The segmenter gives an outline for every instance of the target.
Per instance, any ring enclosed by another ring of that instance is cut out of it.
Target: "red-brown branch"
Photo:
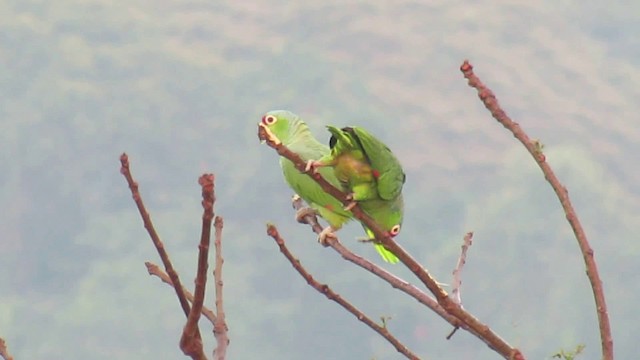
[[[159,266],[153,263],[149,262],[144,262],[149,274],[157,277],[163,282],[172,287],[174,286],[169,276],[165,272],[161,270]],[[213,326],[216,320],[216,316],[214,312],[210,309],[203,305],[202,311],[202,315],[210,321]],[[183,287],[183,290],[187,299],[191,303],[193,303],[193,296],[190,291]]]
[[[594,256],[594,252],[589,243],[583,228],[573,207],[566,188],[561,183],[546,160],[541,147],[537,141],[532,141],[517,122],[513,121],[500,106],[496,97],[492,91],[483,84],[473,71],[473,67],[466,59],[460,68],[470,87],[475,88],[480,99],[495,119],[514,135],[526,148],[542,171],[546,179],[552,187],[558,198],[576,238],[586,266],[586,273],[590,282],[594,296],[601,338],[603,360],[612,360],[614,351],[610,325],[604,292]]]
[[[213,208],[215,200],[214,185],[214,174],[204,174],[199,179],[199,183],[202,188],[202,203],[204,210],[202,218],[201,240],[200,238],[197,271],[195,282],[194,298],[180,342],[180,347],[184,354],[196,359],[196,358],[205,358],[202,341],[197,335],[198,329],[198,322],[200,318],[204,302],[207,277],[209,248],[211,235],[211,226],[214,212]]]
[[[8,351],[5,340],[2,338],[0,338],[0,357],[1,355],[4,360],[11,360],[15,359],[13,357]]]
[[[121,172],[125,178],[131,191],[132,196],[142,218],[144,226],[148,233],[161,259],[166,271],[174,285],[173,286],[185,316],[188,316],[190,311],[190,305],[186,297],[178,275],[173,266],[161,240],[154,227],[149,214],[146,209],[139,191],[138,183],[134,180],[130,171],[130,166],[128,156],[125,152],[120,156],[121,168]],[[199,338],[200,338],[199,330],[196,331]]]
[[[419,358],[389,332],[387,328],[376,323],[368,317],[353,305],[332,290],[328,285],[320,283],[314,279],[312,275],[308,273],[299,260],[295,258],[286,246],[284,239],[280,235],[274,224],[267,225],[267,234],[275,240],[281,251],[300,275],[305,279],[308,284],[331,300],[336,302],[352,314],[359,320],[364,323],[379,334],[394,346],[398,352],[402,353],[406,357],[413,360],[418,360]]]
[[[519,350],[511,346],[488,327],[453,301],[421,264],[420,264],[398,244],[375,222],[356,205],[351,210],[354,216],[373,232],[376,239],[397,256],[404,265],[415,274],[418,278],[433,294],[440,305],[450,314],[458,318],[486,340],[490,347],[507,359],[523,360],[524,357]],[[328,193],[347,206],[351,201],[347,200],[346,194],[334,187],[321,176],[310,171],[306,171],[306,162],[298,155],[290,150],[277,139],[272,138],[260,125],[258,129],[258,138],[264,141],[280,155],[290,160],[299,171],[308,175],[313,179]]]

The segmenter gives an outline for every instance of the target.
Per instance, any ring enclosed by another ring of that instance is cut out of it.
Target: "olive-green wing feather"
[[[343,129],[352,133],[360,146],[372,167],[378,186],[377,186],[380,197],[385,200],[392,200],[400,194],[406,178],[406,176],[399,161],[387,146],[375,137],[365,130],[359,127],[352,127]]]

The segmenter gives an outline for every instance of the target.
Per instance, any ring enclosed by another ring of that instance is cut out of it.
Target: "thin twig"
[[[463,243],[461,246],[461,252],[459,257],[455,268],[453,272],[452,297],[456,303],[462,306],[461,293],[460,288],[462,283],[461,276],[461,272],[466,262],[466,257],[468,249],[472,244],[473,232],[468,232],[463,239]]]
[[[420,359],[389,332],[387,328],[376,323],[330,288],[328,285],[317,282],[312,275],[308,273],[299,260],[295,258],[286,246],[284,239],[280,235],[274,224],[267,224],[267,233],[275,240],[281,251],[300,275],[306,280],[308,284],[331,300],[336,302],[352,314],[359,320],[364,323],[383,337],[393,345],[397,351],[401,353],[409,359],[415,360]]]
[[[161,240],[154,227],[149,214],[147,211],[140,194],[138,184],[133,178],[130,169],[129,160],[127,154],[123,153],[120,158],[121,166],[121,172],[124,176],[131,190],[132,196],[142,218],[144,226],[151,238],[157,250],[167,273],[171,279],[178,298],[186,317],[190,311],[190,306],[184,294],[182,286],[177,273],[173,267],[168,255]]]
[[[12,355],[8,352],[8,348],[7,348],[5,340],[2,338],[0,338],[0,356],[2,356],[4,360],[12,360],[14,359]]]
[[[130,171],[130,166],[128,156],[125,152],[120,156],[121,168],[121,172],[125,178],[131,191],[132,195],[143,221],[144,226],[151,238],[161,259],[166,271],[174,285],[173,287],[179,300],[180,304],[185,316],[188,316],[190,311],[190,305],[184,293],[183,288],[178,275],[173,266],[161,240],[154,227],[149,214],[146,209],[139,191],[138,183],[134,180]],[[199,330],[196,330],[198,338],[201,338]]]
[[[205,358],[202,341],[196,334],[198,329],[198,322],[200,318],[204,302],[207,277],[209,248],[211,235],[211,225],[214,214],[213,207],[215,202],[214,183],[214,174],[204,174],[199,179],[199,183],[202,188],[202,203],[204,210],[202,218],[201,241],[200,239],[197,272],[195,282],[194,299],[192,303],[192,307],[187,319],[180,342],[180,347],[185,355],[191,356],[193,358]]]
[[[468,232],[464,237],[460,255],[457,262],[455,269],[453,271],[452,297],[454,301],[462,307],[461,290],[461,286],[462,282],[461,277],[461,272],[466,262],[466,256],[468,248],[471,246],[472,242],[473,232]],[[449,341],[459,328],[459,326],[454,326],[454,328],[446,338],[447,338]]]
[[[566,215],[567,220],[572,228],[585,262],[586,272],[590,282],[594,296],[599,325],[603,360],[612,360],[614,352],[612,335],[604,293],[593,251],[587,239],[586,235],[570,200],[567,189],[562,185],[548,163],[542,151],[542,147],[538,141],[532,141],[520,126],[509,117],[499,104],[493,92],[483,84],[473,71],[473,67],[466,59],[460,68],[470,87],[475,88],[480,99],[495,119],[513,134],[526,148],[541,169],[545,177],[555,192]]]
[[[214,275],[216,298],[215,302],[216,306],[217,318],[215,322],[213,331],[218,345],[214,351],[214,358],[217,360],[223,360],[226,356],[227,347],[229,343],[228,332],[228,326],[227,326],[223,303],[223,291],[222,268],[224,261],[222,254],[222,240],[223,218],[219,216],[216,216],[214,224],[215,230],[215,239],[214,243],[216,256],[215,261]]]
[[[146,266],[149,274],[156,276],[163,282],[167,284],[172,287],[174,286],[169,276],[165,272],[161,270],[159,266],[153,263],[149,262],[145,262],[145,266]],[[202,314],[210,321],[212,325],[215,324],[216,316],[214,312],[210,309],[203,305]],[[193,296],[187,288],[183,288],[186,297],[189,302],[193,303]]]
[[[448,294],[441,288],[436,280],[408,253],[399,245],[375,222],[356,205],[351,210],[354,216],[373,232],[376,239],[397,256],[404,265],[415,274],[418,278],[432,293],[436,298],[438,302],[447,312],[461,320],[488,342],[490,347],[507,359],[524,360],[524,357],[518,349],[514,348],[484,324],[449,298]],[[290,150],[271,134],[267,133],[263,127],[258,126],[258,138],[264,141],[280,155],[290,160],[299,171],[307,174],[321,186],[323,190],[347,206],[351,201],[347,200],[346,194],[328,183],[320,174],[306,171],[306,162],[302,160],[300,156]]]

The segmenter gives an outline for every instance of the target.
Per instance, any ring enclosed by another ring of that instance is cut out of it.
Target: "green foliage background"
[[[318,295],[297,276],[265,233],[265,222],[274,221],[307,268],[373,317],[391,316],[390,329],[414,351],[430,359],[494,359],[497,355],[463,331],[447,342],[448,326],[414,302],[319,246],[307,228],[296,225],[274,151],[258,143],[255,127],[263,111],[288,108],[302,115],[320,138],[327,137],[324,124],[362,125],[380,136],[396,152],[407,170],[407,214],[400,240],[440,281],[449,282],[464,232],[474,230],[475,237],[464,272],[463,305],[534,359],[548,358],[559,349],[585,343],[584,359],[598,359],[599,340],[592,296],[578,249],[555,197],[524,149],[488,115],[457,69],[467,57],[510,114],[531,134],[544,143],[548,160],[568,188],[595,251],[607,295],[618,358],[631,359],[636,353],[638,282],[640,278],[638,231],[639,215],[640,89],[640,3],[610,4],[593,1],[544,1],[520,5],[510,1],[448,2],[380,1],[200,1],[8,0],[0,3],[0,192],[0,333],[17,359],[180,359],[177,345],[184,320],[172,290],[146,274],[143,261],[158,261],[119,171],[118,156],[126,150],[152,216],[186,284],[194,277],[201,211],[197,177],[204,172],[216,173],[217,213],[225,217],[225,298],[230,331],[229,359],[395,359],[400,357],[389,345],[333,303]],[[340,232],[343,243],[378,262],[374,249],[351,241],[362,232],[354,223]],[[398,267],[389,267],[413,282],[412,275]]]

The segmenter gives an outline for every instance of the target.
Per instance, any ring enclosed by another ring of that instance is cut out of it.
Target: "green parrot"
[[[329,226],[322,231],[318,238],[318,242],[325,243],[327,237],[335,237],[334,232],[338,230],[347,222],[352,219],[353,215],[349,210],[345,210],[342,203],[323,190],[318,183],[307,175],[298,171],[290,160],[280,156],[280,163],[286,182],[309,206],[328,222]],[[304,160],[317,159],[329,154],[330,150],[327,146],[317,141],[313,136],[306,123],[295,114],[284,110],[277,110],[266,113],[259,124],[267,133],[281,141],[287,148],[296,153]],[[340,189],[341,185],[331,168],[319,169],[320,174],[335,187]],[[296,216],[298,220],[306,213],[297,213]]]
[[[400,231],[403,218],[404,204],[401,191],[406,179],[400,163],[387,146],[364,129],[357,127],[346,127],[341,129],[331,126],[326,127],[332,135],[329,142],[331,151],[317,160],[308,160],[307,169],[320,170],[325,167],[333,167],[335,175],[342,185],[343,190],[349,192],[349,198],[354,201],[345,208],[350,210],[357,202],[363,211],[373,218],[391,237],[396,236]],[[375,247],[386,262],[394,263],[398,261],[397,257],[381,244],[374,243]],[[370,241],[375,240],[372,231],[363,225]]]

